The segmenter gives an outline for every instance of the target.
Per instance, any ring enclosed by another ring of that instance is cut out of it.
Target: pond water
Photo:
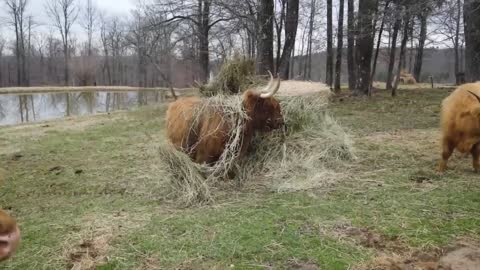
[[[8,125],[12,125],[29,122],[34,122],[62,118],[66,116],[75,116],[95,114],[118,110],[122,110],[154,103],[160,102],[164,99],[159,92],[123,92],[119,93],[97,92],[89,92],[85,93],[54,93],[23,95],[0,95],[0,126]]]

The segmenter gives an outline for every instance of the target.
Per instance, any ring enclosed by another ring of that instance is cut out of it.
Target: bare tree
[[[78,16],[78,9],[75,5],[75,0],[50,0],[46,6],[48,14],[53,21],[55,29],[57,29],[61,36],[63,44],[64,60],[64,84],[67,85],[69,84],[69,77],[70,73],[69,68],[70,52],[71,30],[72,26],[75,22]]]
[[[404,23],[403,35],[400,50],[400,54],[399,58],[400,58],[398,65],[395,82],[393,87],[392,90],[392,97],[395,97],[396,95],[400,79],[400,76],[402,69],[405,65],[405,59],[406,47],[408,40],[410,28],[411,18],[410,12],[407,7],[407,10],[405,14]]]
[[[295,40],[297,32],[298,25],[299,7],[299,0],[287,0],[287,11],[285,23],[285,41],[283,51],[279,61],[278,70],[279,74],[282,79],[288,79],[289,75],[289,71],[292,52],[295,44]]]
[[[349,89],[353,91],[355,88],[356,82],[356,78],[355,47],[355,13],[354,0],[348,0],[347,33],[348,39],[347,44],[348,42],[347,48],[347,61],[349,82]]]
[[[337,49],[337,53],[335,71],[335,87],[334,85],[335,92],[339,93],[341,89],[340,90],[341,78],[342,59],[343,45],[343,30],[344,8],[344,0],[340,0],[339,3],[340,3],[339,7],[338,28]]]
[[[330,86],[332,86],[333,82],[333,36],[332,15],[332,0],[327,0],[327,51],[326,72],[326,84]]]
[[[465,36],[465,42],[466,48],[465,55],[466,63],[465,61],[466,71],[466,80],[470,82],[480,80],[480,52],[478,49],[480,46],[480,0],[464,0],[464,14]]]
[[[462,12],[462,2],[461,0],[457,0],[456,2],[457,8],[456,18],[455,37],[454,41],[455,59],[455,73],[456,83],[458,86],[461,82],[461,78],[460,71],[461,68],[460,65],[459,46],[460,48],[460,31]]]
[[[378,36],[378,38],[373,63],[371,79],[371,83],[373,84],[374,77],[375,77],[378,60],[379,55],[380,51],[380,47],[383,36],[382,36],[384,28],[387,18],[389,12],[388,8],[390,3],[390,0],[386,0],[385,5],[383,10],[383,14],[379,31]]]
[[[5,0],[10,18],[10,23],[13,27],[15,32],[15,47],[14,51],[16,59],[17,67],[17,86],[26,86],[27,84],[26,54],[25,41],[26,36],[25,29],[25,13],[28,2],[27,0]]]
[[[260,0],[258,15],[258,24],[259,28],[258,33],[259,33],[259,37],[257,41],[257,60],[256,58],[257,65],[256,69],[258,74],[266,75],[268,71],[273,71],[273,25],[274,7],[273,0]]]
[[[159,27],[180,21],[191,24],[193,25],[194,33],[197,39],[198,60],[200,67],[200,81],[206,83],[210,69],[210,52],[209,47],[210,37],[210,33],[213,27],[222,22],[233,20],[230,13],[225,10],[223,1],[217,0],[186,0],[182,1],[172,0],[157,0],[157,4],[155,6],[159,15],[160,20],[155,22],[150,26],[155,27]],[[271,15],[273,15],[273,1],[272,4],[272,11]],[[270,16],[270,21],[273,22],[273,21]],[[273,39],[273,31],[272,33],[272,41]]]
[[[92,0],[87,0],[86,6],[84,8],[82,14],[82,20],[81,24],[85,31],[86,31],[87,37],[87,54],[88,56],[92,56],[92,44],[93,36],[97,22],[98,18],[98,12],[96,7],[93,3]]]
[[[378,2],[375,0],[359,0],[358,21],[358,32],[356,54],[357,55],[358,75],[357,81],[356,94],[367,95],[370,93],[371,67],[371,63],[373,52],[374,33],[373,28],[374,22],[374,15]]]
[[[400,31],[402,20],[400,16],[399,7],[395,7],[397,8],[397,12],[395,14],[395,21],[393,27],[391,42],[390,54],[388,68],[386,87],[387,90],[392,90],[393,88],[392,82],[393,80],[394,75],[393,74],[395,62],[397,44],[398,32]]]

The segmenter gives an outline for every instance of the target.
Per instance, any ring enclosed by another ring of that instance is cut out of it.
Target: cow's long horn
[[[275,80],[271,72],[269,70],[268,72],[270,76],[270,81],[266,88],[261,92],[267,92],[261,94],[260,97],[264,99],[269,98],[276,94],[278,91],[280,87],[280,82],[281,84],[280,78],[277,78],[276,80],[276,84],[274,85]]]
[[[469,93],[476,97],[476,98],[479,102],[480,104],[480,97],[478,95],[471,91],[468,91]]]

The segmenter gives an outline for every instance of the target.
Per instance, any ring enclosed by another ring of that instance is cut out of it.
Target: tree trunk
[[[371,63],[373,52],[373,45],[374,41],[373,32],[373,19],[377,4],[377,1],[373,0],[359,0],[358,21],[358,28],[357,49],[356,53],[357,55],[358,73],[359,71],[356,90],[356,94],[368,95],[370,91],[371,67]]]
[[[399,83],[400,79],[400,75],[402,68],[403,65],[404,67],[405,56],[404,58],[406,51],[406,47],[408,40],[410,25],[410,18],[408,14],[407,14],[405,19],[404,26],[403,36],[401,44],[400,53],[400,60],[398,64],[398,70],[397,68],[396,78],[394,86],[392,90],[392,97],[395,97]]]
[[[293,48],[294,48],[297,31],[298,25],[299,4],[299,0],[287,0],[287,11],[285,23],[285,41],[283,51],[279,62],[278,71],[279,74],[282,79],[289,79],[289,70]]]
[[[355,26],[354,19],[355,21],[354,14],[354,0],[348,0],[348,16],[347,20],[348,28],[347,33],[348,37],[347,59],[348,72],[349,82],[349,89],[353,91],[355,88],[356,81],[356,77],[355,48]]]
[[[456,85],[457,85],[461,84],[460,71],[459,50],[459,41],[460,31],[461,11],[461,0],[457,0],[457,11],[456,26],[455,39],[454,43],[455,59],[455,71]]]
[[[373,84],[374,78],[376,74],[377,63],[380,50],[380,48],[382,37],[383,32],[385,24],[386,16],[386,12],[387,12],[390,1],[386,1],[382,18],[381,25],[379,31],[378,37],[375,54],[373,63],[371,79],[371,84]]]
[[[199,37],[199,53],[200,75],[200,79],[199,77],[200,82],[205,83],[208,81],[209,69],[209,46],[210,14],[210,10],[211,0],[202,1],[203,5],[203,9],[201,6],[201,19],[199,23],[198,31]]]
[[[465,64],[466,68],[465,73],[467,82],[472,82],[480,80],[480,18],[479,14],[480,10],[480,0],[465,0],[464,5],[465,49],[466,47],[465,56],[466,62]]]
[[[332,86],[333,80],[333,36],[332,31],[333,33],[332,18],[332,0],[327,0],[327,51],[326,72],[326,84],[330,86]]]
[[[417,81],[418,82],[420,82],[423,62],[423,58],[425,42],[427,37],[427,15],[424,11],[424,14],[421,14],[420,23],[420,31],[419,42],[417,50],[417,55],[416,55],[414,68],[413,75]]]
[[[387,76],[386,89],[388,90],[392,90],[393,86],[392,85],[393,77],[393,73],[396,55],[396,51],[398,34],[399,31],[401,26],[401,18],[397,18],[395,21],[393,28],[392,39],[390,52],[389,61],[388,71]],[[395,16],[399,16],[398,12]]]
[[[258,18],[259,32],[257,43],[257,51],[256,68],[257,74],[264,75],[268,74],[268,71],[273,71],[273,27],[274,5],[273,0],[262,0],[260,1]]]
[[[342,63],[343,41],[343,31],[344,9],[344,0],[340,0],[339,5],[338,31],[337,46],[337,53],[335,69],[335,84],[334,88],[336,93],[339,93],[341,89],[341,75]]]
[[[278,22],[275,17],[275,19],[276,39],[277,37],[276,46],[276,61],[275,66],[277,74],[279,69],[280,64],[282,49],[282,37],[283,27],[285,23],[285,8],[287,3],[286,0],[281,0],[280,21],[281,22]]]

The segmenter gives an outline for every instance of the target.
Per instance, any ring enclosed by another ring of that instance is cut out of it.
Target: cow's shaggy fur
[[[234,115],[230,115],[228,110],[225,110],[215,102],[215,98],[211,99],[203,99],[195,97],[180,99],[172,103],[167,110],[166,121],[167,136],[176,148],[185,152],[197,163],[204,163],[211,164],[218,161],[222,156],[224,152],[233,152],[240,156],[244,155],[248,149],[255,132],[260,131],[266,131],[279,128],[283,126],[283,118],[279,102],[274,97],[262,98],[260,93],[251,90],[247,90],[239,101],[237,106],[242,106],[245,117],[239,117]],[[225,151],[226,147],[236,147],[235,151]],[[241,128],[241,132],[231,132],[239,128]],[[232,145],[231,140],[236,140],[238,143]]]
[[[477,173],[480,169],[480,82],[463,85],[459,87],[448,97],[442,103],[441,119],[442,141],[442,159],[439,166],[439,171],[444,171],[447,167],[447,162],[455,149],[462,153],[471,153],[473,158],[473,166]]]

